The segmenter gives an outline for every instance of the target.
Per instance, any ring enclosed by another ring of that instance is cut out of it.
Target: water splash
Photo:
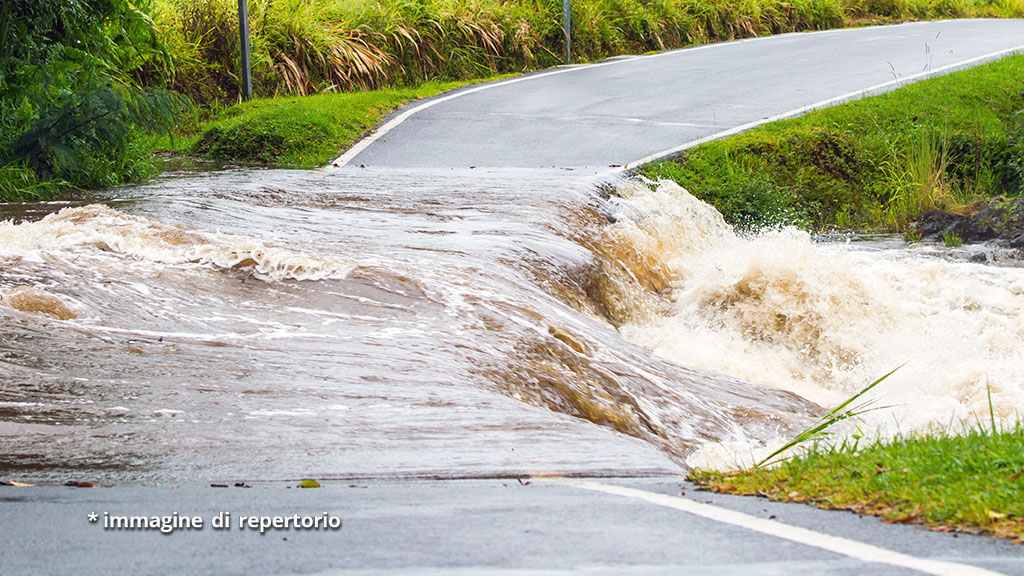
[[[670,363],[624,340],[605,317],[612,299],[591,299],[623,279],[618,309],[627,319],[646,304],[660,306],[657,294],[635,284],[645,266],[624,273],[605,258],[608,205],[579,175],[554,172],[378,173],[363,171],[320,175],[294,171],[221,173],[114,191],[129,197],[112,205],[68,208],[34,222],[0,224],[0,293],[25,285],[64,302],[77,317],[57,322],[52,314],[0,308],[0,471],[25,470],[56,476],[90,470],[121,478],[292,477],[296,474],[470,476],[549,472],[598,475],[678,472],[680,462],[702,444],[723,440],[757,443],[759,438],[796,433],[819,409],[794,395]]]
[[[10,221],[0,222],[0,258],[76,248],[88,248],[94,251],[109,252],[140,261],[163,265],[196,264],[224,269],[246,270],[259,279],[270,280],[315,280],[344,277],[354,268],[354,264],[337,259],[326,259],[272,246],[252,237],[200,231],[184,225],[169,225],[146,217],[130,215],[103,205],[95,204],[81,207],[67,207],[36,222],[16,224]]]
[[[630,185],[615,202],[617,222],[609,227],[607,238],[625,245],[664,279],[664,306],[660,315],[637,318],[621,327],[623,335],[669,360],[788,390],[827,407],[836,405],[893,368],[907,364],[875,390],[880,403],[890,407],[864,415],[861,430],[874,437],[963,428],[987,420],[989,387],[996,419],[1005,424],[1018,421],[1024,410],[1024,270],[950,261],[924,256],[907,249],[877,250],[846,243],[817,243],[806,233],[793,229],[771,230],[752,237],[738,236],[707,206],[673,183],[660,183],[654,186]],[[736,466],[768,451],[762,447],[733,442],[710,445],[686,460],[693,465]]]
[[[78,316],[63,299],[38,288],[27,286],[15,286],[0,292],[0,304],[6,304],[12,308],[23,312],[41,314],[62,320],[74,319]]]

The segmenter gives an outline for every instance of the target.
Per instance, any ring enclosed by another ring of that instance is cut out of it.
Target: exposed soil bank
[[[980,242],[993,241],[1000,246],[1012,248],[1024,248],[1024,199],[998,197],[973,203],[964,214],[951,213],[938,210],[931,210],[923,214],[913,227],[923,240],[954,242]]]

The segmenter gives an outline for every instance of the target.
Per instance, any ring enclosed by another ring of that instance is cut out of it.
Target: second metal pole
[[[566,64],[571,64],[572,60],[571,53],[571,0],[563,0],[563,24],[565,53],[565,60]]]
[[[239,22],[239,29],[241,53],[242,83],[242,94],[244,100],[250,100],[252,96],[249,31],[247,12],[247,0],[239,0],[238,4]]]

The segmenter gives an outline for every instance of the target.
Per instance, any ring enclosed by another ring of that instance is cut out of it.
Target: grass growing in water
[[[942,238],[943,243],[948,247],[954,248],[962,246],[963,241],[956,232],[952,231],[943,235]]]
[[[1013,56],[979,67],[919,82],[889,93],[809,113],[803,117],[772,123],[742,134],[697,146],[673,160],[648,164],[641,169],[647,177],[671,179],[720,210],[730,222],[741,226],[781,220],[812,228],[902,229],[927,209],[958,210],[976,198],[1021,194],[1024,160],[1024,56]]]

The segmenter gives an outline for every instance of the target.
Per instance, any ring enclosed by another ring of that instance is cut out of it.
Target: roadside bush
[[[92,187],[128,181],[147,171],[144,152],[130,146],[137,132],[169,125],[182,100],[169,92],[142,87],[141,82],[155,83],[170,63],[159,43],[145,5],[121,0],[107,0],[85,3],[74,0],[6,0],[0,10],[0,168],[0,192],[2,200],[49,196],[59,189]]]

